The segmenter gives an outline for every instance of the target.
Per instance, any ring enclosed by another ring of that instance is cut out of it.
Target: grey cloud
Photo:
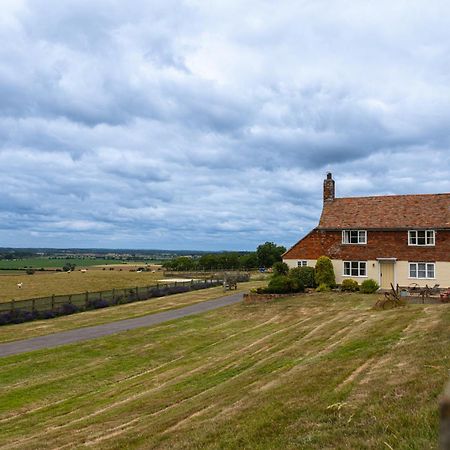
[[[3,197],[0,203],[1,245],[96,246],[253,249],[259,242],[272,239],[289,246],[316,224],[320,214],[322,181],[327,170],[335,172],[338,195],[450,191],[448,172],[450,166],[448,124],[450,117],[449,67],[450,35],[445,18],[450,6],[438,0],[421,13],[421,1],[367,3],[318,1],[308,4],[289,1],[275,7],[273,3],[226,1],[209,5],[199,2],[163,2],[134,0],[126,3],[113,0],[56,2],[39,0],[5,8],[0,27],[0,158]]]

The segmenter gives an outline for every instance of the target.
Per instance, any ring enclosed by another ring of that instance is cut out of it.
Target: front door
[[[390,289],[391,287],[391,282],[393,286],[394,284],[394,262],[392,261],[381,261],[379,262],[380,268],[380,287],[383,289]]]

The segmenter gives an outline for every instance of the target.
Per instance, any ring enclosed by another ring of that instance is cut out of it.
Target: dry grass
[[[88,291],[94,291],[109,290],[113,288],[122,288],[151,285],[156,283],[156,280],[163,278],[163,273],[143,272],[139,273],[126,270],[120,271],[116,270],[110,271],[111,270],[88,269],[86,273],[78,271],[68,273],[62,272],[27,275],[4,275],[0,277],[0,302],[41,297],[61,294],[82,293]],[[18,282],[23,282],[23,286],[20,290],[17,286]]]
[[[63,316],[53,319],[36,321],[15,325],[0,326],[0,342],[4,342],[17,340],[18,336],[22,339],[30,338],[72,329],[96,325],[119,320],[157,313],[164,311],[183,307],[189,305],[213,299],[237,292],[242,292],[263,285],[261,282],[249,282],[245,283],[239,283],[237,291],[232,291],[224,292],[222,287],[218,287],[199,290],[136,302],[107,308],[88,311],[68,316]]]
[[[368,448],[422,449],[437,448],[437,398],[448,376],[450,339],[450,305],[415,305],[390,311],[372,311],[374,297],[355,294],[324,294],[288,298],[261,305],[238,305],[148,328],[61,348],[2,359],[0,371],[0,446],[7,448],[150,448],[173,449],[201,448],[294,449],[345,449]]]

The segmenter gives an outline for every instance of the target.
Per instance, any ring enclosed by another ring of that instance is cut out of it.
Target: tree
[[[283,246],[278,246],[272,242],[267,242],[258,246],[256,251],[258,260],[259,267],[272,267],[274,263],[278,261],[282,261],[282,254],[286,252],[286,248]]]
[[[318,258],[315,267],[315,278],[316,284],[320,286],[323,284],[331,288],[336,286],[335,276],[333,266],[331,260],[326,256],[322,256]]]
[[[76,266],[75,264],[67,262],[63,267],[63,271],[67,272],[74,271]]]
[[[258,260],[256,252],[253,252],[239,256],[239,266],[241,269],[248,270],[253,269],[258,267]]]

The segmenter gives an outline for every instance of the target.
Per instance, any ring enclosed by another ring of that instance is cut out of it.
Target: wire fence
[[[37,319],[44,319],[86,310],[102,308],[110,306],[124,304],[179,293],[222,285],[224,280],[218,279],[206,279],[202,280],[178,281],[140,287],[117,289],[103,291],[51,296],[6,302],[0,303],[0,324],[17,323]]]

